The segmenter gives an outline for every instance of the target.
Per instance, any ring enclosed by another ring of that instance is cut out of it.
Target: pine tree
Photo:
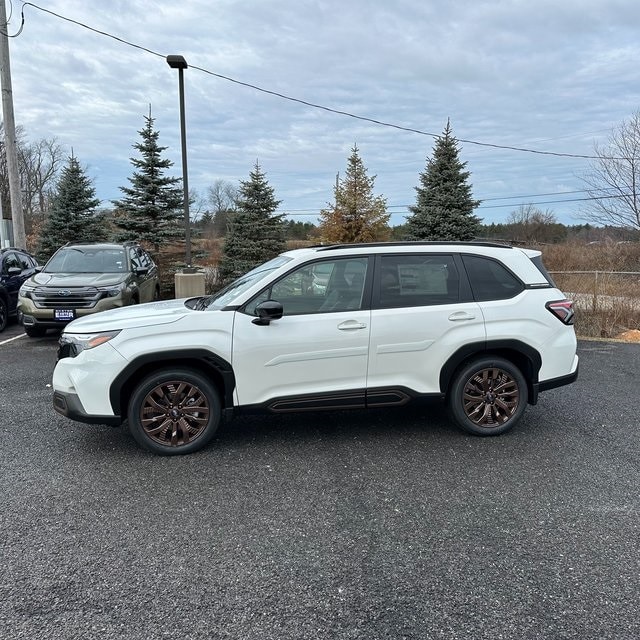
[[[68,242],[92,242],[104,240],[110,235],[103,215],[97,214],[96,210],[100,203],[90,179],[86,175],[77,158],[72,155],[63,169],[52,198],[50,212],[43,226],[37,253],[40,260],[45,261],[61,246]]]
[[[112,201],[116,209],[115,225],[121,230],[117,235],[118,241],[135,240],[153,248],[154,257],[158,258],[159,249],[174,240],[185,237],[183,214],[183,189],[178,186],[180,179],[163,175],[164,171],[172,166],[172,161],[162,158],[162,153],[167,147],[158,146],[159,132],[154,130],[154,120],[150,115],[145,117],[145,127],[138,132],[142,140],[133,146],[141,154],[139,158],[129,158],[135,169],[129,180],[131,187],[119,187],[125,195],[121,200]]]
[[[436,140],[432,159],[428,159],[425,171],[420,174],[420,186],[416,187],[417,195],[416,205],[410,207],[412,215],[407,218],[408,238],[412,240],[447,240],[460,241],[471,240],[478,235],[481,220],[472,213],[481,202],[472,198],[471,186],[468,182],[469,172],[465,171],[466,163],[460,160],[457,140],[453,137],[449,120],[442,136]]]
[[[282,215],[274,215],[280,201],[275,199],[274,190],[269,184],[257,161],[247,181],[241,181],[236,201],[236,210],[229,213],[228,228],[224,243],[223,254],[220,266],[220,281],[225,284],[238,277],[263,262],[275,257],[285,249],[285,229]]]
[[[358,152],[358,147],[354,145],[349,158],[345,178],[339,181],[334,189],[335,203],[328,209],[323,209],[320,213],[321,222],[319,231],[323,241],[330,243],[360,243],[385,240],[391,235],[388,223],[391,215],[386,213],[386,201],[384,197],[372,195],[376,175],[368,178],[366,169]]]

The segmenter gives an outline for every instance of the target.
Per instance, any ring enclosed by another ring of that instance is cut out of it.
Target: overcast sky
[[[610,131],[640,108],[640,4],[634,0],[190,0],[39,0],[33,4],[87,26],[80,26],[28,5],[21,34],[9,40],[15,116],[30,141],[54,137],[85,166],[105,207],[119,196],[133,170],[129,160],[150,106],[166,155],[175,162],[171,174],[181,177],[178,77],[163,58],[168,54],[183,54],[190,67],[185,73],[189,184],[202,195],[216,178],[239,184],[258,160],[281,203],[281,210],[314,222],[318,211],[331,201],[337,172],[344,173],[351,147],[356,143],[370,175],[376,175],[375,194],[386,196],[393,224],[402,223],[434,143],[434,137],[376,124],[297,103],[212,75],[217,74],[297,99],[430,134],[441,134],[448,118],[466,161],[474,196],[484,202],[477,212],[487,223],[502,221],[521,204],[536,203],[570,225],[578,222],[583,203],[567,201],[586,197],[580,176],[588,169],[589,160],[507,150],[470,143],[476,142],[568,154],[593,155],[595,142],[605,144]],[[10,36],[20,29],[22,2],[7,0]],[[147,52],[85,28],[89,26],[152,51]]]

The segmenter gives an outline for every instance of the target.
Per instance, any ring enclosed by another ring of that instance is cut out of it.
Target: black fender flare
[[[527,382],[529,394],[529,403],[533,404],[537,401],[539,374],[542,364],[541,354],[533,347],[519,340],[505,339],[507,340],[493,340],[471,343],[463,346],[452,354],[441,369],[439,379],[440,390],[443,394],[447,393],[452,379],[458,368],[464,363],[474,357],[492,355],[503,357],[513,362],[522,372]]]
[[[231,364],[221,357],[205,349],[175,349],[144,354],[135,358],[116,376],[109,389],[110,402],[115,416],[123,416],[122,405],[125,399],[125,416],[128,399],[131,395],[133,386],[145,376],[159,369],[172,366],[191,368],[201,372],[211,379],[220,392],[223,409],[233,407],[233,392],[235,388],[235,377]]]

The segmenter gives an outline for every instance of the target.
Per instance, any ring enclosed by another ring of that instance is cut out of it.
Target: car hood
[[[188,314],[201,312],[192,310],[185,306],[186,299],[177,299],[130,306],[104,311],[79,318],[68,324],[65,328],[65,333],[90,333],[166,324],[174,322]]]
[[[89,286],[102,287],[116,285],[126,280],[128,273],[50,273],[40,272],[30,278],[29,284],[35,286],[48,286],[65,288],[74,287],[85,287]]]

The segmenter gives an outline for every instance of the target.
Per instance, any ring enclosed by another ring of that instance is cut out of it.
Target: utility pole
[[[14,241],[15,246],[26,249],[26,238],[22,205],[22,200],[18,162],[17,158],[15,122],[13,104],[8,37],[8,24],[6,16],[5,0],[0,0],[0,80],[2,96],[2,104],[5,138],[5,147],[7,159]]]

